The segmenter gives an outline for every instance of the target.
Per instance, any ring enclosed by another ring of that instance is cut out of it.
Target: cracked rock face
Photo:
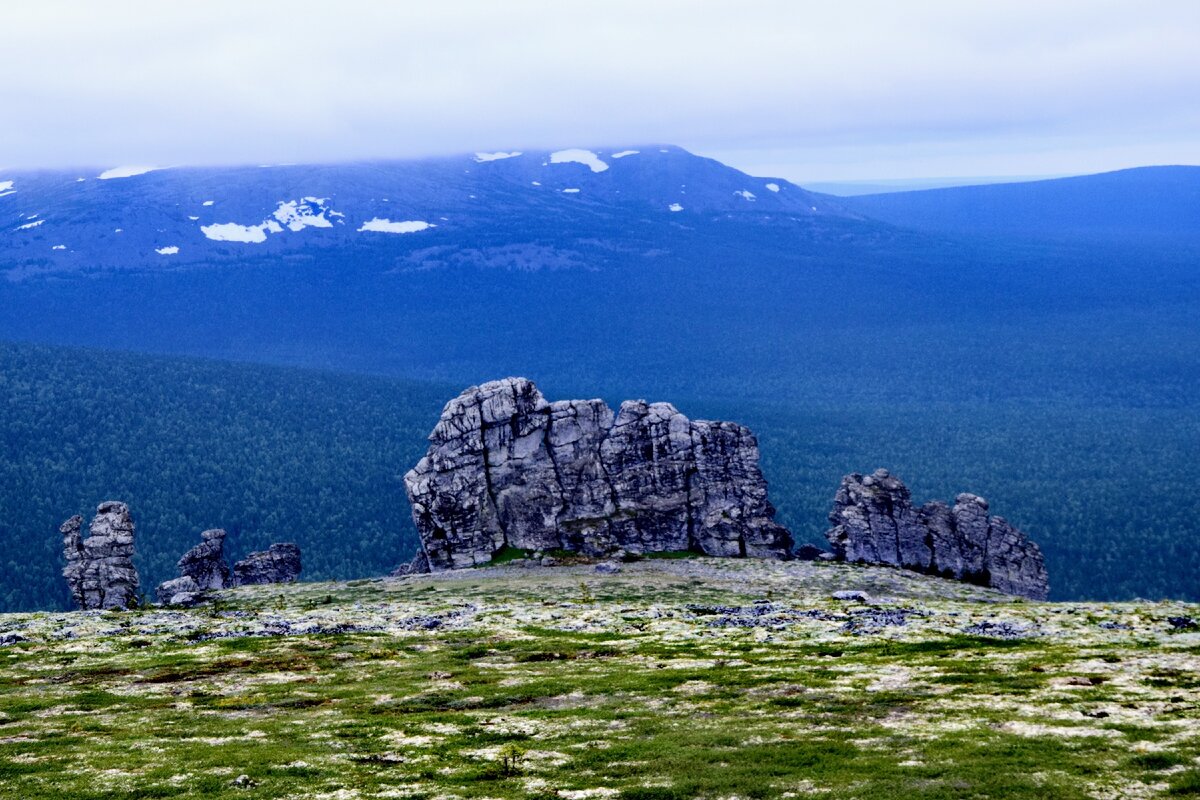
[[[508,378],[469,388],[447,404],[431,436],[427,454],[404,478],[423,548],[418,559],[435,571],[486,563],[505,546],[538,552],[559,549],[600,556],[622,549],[631,553],[693,550],[720,556],[786,557],[793,543],[787,530],[775,522],[758,462],[758,445],[751,431],[734,423],[691,421],[669,404],[626,400],[615,415],[601,399],[547,402],[532,382],[522,378]]]
[[[238,586],[277,583],[290,583],[296,581],[302,569],[300,548],[292,543],[277,543],[272,545],[265,551],[252,552],[245,559],[235,563],[233,570],[233,585]]]
[[[222,529],[211,529],[201,533],[202,542],[187,552],[179,559],[177,566],[181,577],[191,577],[201,591],[223,589],[231,585],[231,573],[224,557],[223,547],[227,532]]]
[[[77,515],[66,521],[60,528],[63,539],[66,562],[63,573],[76,603],[83,609],[101,609],[128,608],[137,604],[139,585],[138,574],[132,562],[134,551],[134,524],[127,505],[116,501],[107,501],[99,505],[91,524],[88,538],[83,540],[81,533],[83,518]]]
[[[1040,547],[1001,517],[990,516],[987,500],[972,494],[959,494],[953,507],[936,500],[916,509],[912,504],[910,492],[902,482],[882,468],[871,475],[852,474],[843,478],[829,519],[833,527],[825,534],[840,561],[890,565],[991,587],[1010,594],[1044,600],[1048,595],[1048,580]]]

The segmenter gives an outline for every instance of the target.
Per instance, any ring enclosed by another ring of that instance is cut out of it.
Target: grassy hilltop
[[[599,574],[589,563],[536,569],[522,563],[430,576],[231,590],[204,609],[0,615],[0,686],[0,796],[25,798],[276,797],[542,798],[921,797],[1101,798],[1200,796],[1200,632],[1184,629],[1200,608],[1182,603],[1030,603],[964,585],[889,569],[696,558],[627,563],[618,574]],[[863,590],[870,602],[834,600],[838,589]]]

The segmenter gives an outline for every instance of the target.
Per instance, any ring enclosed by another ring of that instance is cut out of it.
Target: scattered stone
[[[401,577],[409,575],[424,574],[431,572],[428,559],[423,549],[419,550],[411,561],[401,565],[390,574],[394,577]]]
[[[292,543],[274,543],[265,551],[252,552],[243,560],[236,563],[233,570],[235,586],[256,585],[278,583],[290,583],[296,581],[302,571],[300,547]]]
[[[197,605],[203,598],[203,591],[192,576],[185,575],[181,577],[164,582],[157,587],[156,598],[159,605],[185,607],[191,607]]]
[[[832,599],[843,601],[853,602],[870,603],[871,599],[869,595],[863,591],[851,590],[838,590],[831,594]]]
[[[842,632],[857,635],[871,634],[881,632],[885,627],[902,626],[907,625],[908,618],[916,613],[910,609],[861,609],[853,612],[851,617],[842,627]]]
[[[1174,630],[1200,630],[1200,624],[1193,618],[1186,616],[1174,616],[1167,619],[1168,622]]]
[[[622,570],[618,564],[610,562],[603,562],[595,565],[594,570],[595,572],[603,574],[616,574],[621,572]]]
[[[257,786],[258,782],[245,774],[241,774],[231,781],[231,785],[237,788],[252,788]]]
[[[1001,517],[989,517],[987,500],[970,493],[959,494],[953,509],[938,500],[915,509],[908,488],[884,468],[870,475],[852,474],[844,477],[828,519],[833,526],[826,535],[837,558],[848,562],[890,565],[991,587],[1007,593],[1044,601],[1050,591],[1041,548]]]
[[[1034,635],[1032,631],[1009,622],[993,622],[985,620],[966,627],[963,632],[969,635],[1009,640],[1028,638]]]
[[[0,634],[0,646],[10,646],[10,645],[26,641],[28,639],[23,635],[17,632],[8,632],[6,633]]]
[[[81,538],[82,517],[77,515],[66,521],[60,528],[63,540],[66,563],[63,573],[76,603],[83,609],[109,609],[134,607],[138,601],[139,581],[137,572],[133,564],[135,527],[127,505],[117,501],[108,501],[100,504],[90,526],[89,537],[85,540]]]
[[[748,429],[729,422],[691,421],[668,403],[624,402],[616,414],[601,400],[547,402],[531,381],[510,377],[470,388],[448,403],[431,435],[428,453],[405,477],[406,488],[431,571],[485,564],[506,546],[530,551],[564,550],[603,557],[623,549],[628,553],[697,550],[710,555],[787,558],[792,540],[787,530],[776,523],[760,468],[757,441]]]
[[[794,556],[797,560],[806,561],[815,561],[819,559],[828,552],[812,544],[804,543],[795,551]]]

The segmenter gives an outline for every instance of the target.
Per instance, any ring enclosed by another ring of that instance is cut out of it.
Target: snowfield
[[[550,164],[577,163],[589,167],[593,173],[603,172],[609,168],[593,151],[579,149],[569,149],[553,152],[550,157]]]
[[[363,223],[358,232],[380,232],[398,234],[414,233],[436,227],[436,225],[423,221],[416,220],[396,221],[380,218],[374,218]]]
[[[496,161],[520,156],[523,152],[517,151],[511,152],[503,152],[487,153],[477,152],[474,159],[476,162],[481,163]]]
[[[150,172],[160,168],[149,166],[120,166],[105,171],[98,175],[98,179],[103,180],[133,177]]]

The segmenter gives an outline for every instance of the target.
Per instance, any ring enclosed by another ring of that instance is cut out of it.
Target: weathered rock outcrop
[[[871,475],[852,474],[844,477],[829,517],[832,526],[826,535],[840,561],[891,565],[988,586],[1010,594],[1045,600],[1048,594],[1048,580],[1040,547],[1001,517],[989,517],[987,500],[972,494],[959,494],[953,508],[937,500],[915,509],[908,488],[882,468]]]
[[[82,517],[77,515],[66,521],[60,528],[63,539],[66,562],[63,573],[76,603],[83,609],[108,609],[133,607],[138,601],[139,579],[132,561],[134,553],[134,524],[127,505],[116,501],[108,501],[100,504],[90,526],[90,533],[86,540],[81,537]]]
[[[159,605],[182,606],[192,606],[198,604],[204,597],[204,592],[193,578],[189,576],[183,576],[163,582],[156,588],[156,598]]]
[[[159,605],[189,606],[201,602],[206,591],[224,589],[232,585],[231,571],[224,557],[223,545],[227,534],[224,529],[212,529],[201,532],[202,542],[185,553],[177,562],[179,577],[160,584],[155,591]]]
[[[547,402],[532,382],[522,378],[509,378],[470,388],[448,403],[430,437],[428,453],[404,479],[423,549],[417,560],[435,571],[486,563],[505,546],[534,551],[560,549],[602,556],[623,549],[630,553],[693,550],[719,556],[787,557],[793,540],[787,530],[776,523],[759,466],[757,441],[749,429],[729,422],[691,421],[669,404],[626,400],[615,415],[601,399]]]
[[[212,529],[201,532],[202,542],[183,555],[177,563],[180,576],[192,578],[201,591],[224,589],[231,585],[231,575],[229,567],[225,560],[223,548],[227,532],[222,529]]]
[[[252,552],[243,560],[236,562],[233,569],[233,580],[235,586],[281,583],[290,583],[296,581],[302,570],[300,547],[292,543],[274,543],[265,551]]]

